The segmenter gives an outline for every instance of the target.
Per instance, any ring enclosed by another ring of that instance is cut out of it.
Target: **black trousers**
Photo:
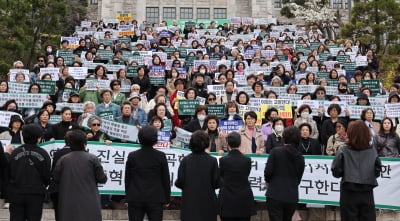
[[[143,221],[145,214],[147,214],[148,220],[151,221],[162,221],[163,217],[163,212],[162,205],[164,204],[159,203],[139,202],[141,203],[135,202],[129,202],[128,205],[128,211],[129,221]]]
[[[250,217],[239,217],[235,218],[229,217],[220,217],[221,221],[250,221]]]
[[[289,203],[275,200],[271,199],[267,199],[267,207],[270,221],[291,221],[297,205],[297,203]]]
[[[36,194],[13,194],[13,198],[11,199],[10,200],[10,209],[9,207],[10,215],[10,221],[26,221],[24,220],[33,221],[41,221],[42,214],[42,210],[44,198],[44,195]]]
[[[356,192],[348,190],[342,188],[340,194],[340,199],[341,221],[375,221],[376,219],[375,206],[374,201],[373,190],[369,191],[360,192]]]
[[[55,220],[57,221],[58,219],[58,205],[59,193],[57,192],[53,193],[51,193],[50,196],[51,200],[53,204],[53,207],[55,215]]]

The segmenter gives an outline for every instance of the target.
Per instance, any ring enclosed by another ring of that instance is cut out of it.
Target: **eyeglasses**
[[[44,60],[38,60],[38,62],[44,62]]]
[[[216,100],[216,98],[208,98],[208,101]]]
[[[296,88],[289,88],[289,90],[296,90]]]
[[[139,90],[141,89],[136,88],[131,89],[134,90]]]
[[[180,63],[177,62],[172,64],[176,65],[174,64],[180,65]]]
[[[94,124],[91,125],[94,126],[101,126],[101,124],[99,122],[98,124],[94,123]]]

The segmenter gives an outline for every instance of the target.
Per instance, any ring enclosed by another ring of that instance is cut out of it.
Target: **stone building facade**
[[[98,20],[102,18],[115,18],[116,13],[128,13],[132,14],[132,18],[141,21],[145,20],[154,23],[158,23],[163,20],[174,19],[228,19],[232,17],[274,18],[282,22],[294,22],[288,20],[280,15],[280,11],[283,6],[282,0],[196,0],[198,1],[190,0],[88,0],[89,5],[88,10],[89,20]],[[344,20],[348,20],[348,3],[352,0],[330,0],[331,9],[335,11],[339,10],[341,14],[345,15]]]

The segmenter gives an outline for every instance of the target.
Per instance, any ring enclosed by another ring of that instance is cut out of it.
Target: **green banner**
[[[50,95],[54,95],[55,93],[56,82],[55,81],[43,80],[37,80],[36,83],[38,83],[40,85],[41,89],[41,93],[45,93]]]
[[[195,110],[196,108],[199,104],[199,100],[178,100],[178,114],[181,115],[193,115],[195,114]]]
[[[361,82],[362,88],[366,87],[370,88],[372,92],[372,96],[373,96],[377,95],[380,91],[380,81],[378,80],[361,80]]]
[[[104,50],[101,49],[97,50],[97,56],[98,56],[100,60],[111,60],[114,55],[114,52],[111,50]]]
[[[215,115],[219,118],[220,118],[224,117],[225,113],[225,104],[217,104],[213,105],[207,104],[206,105],[208,109],[208,115]]]
[[[75,57],[72,50],[59,50],[57,51],[58,55],[58,56],[63,57],[64,61],[64,64],[67,65],[73,65],[71,64],[75,61]]]

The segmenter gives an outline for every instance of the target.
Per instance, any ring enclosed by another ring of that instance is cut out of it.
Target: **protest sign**
[[[241,120],[221,120],[219,124],[219,128],[227,134],[232,132],[240,130],[243,126],[243,121]]]
[[[225,104],[217,104],[209,105],[211,104],[206,104],[206,105],[208,109],[208,115],[215,115],[219,118],[220,118],[224,117],[225,113]]]
[[[170,131],[158,131],[158,136],[157,143],[152,147],[157,148],[170,148]]]
[[[8,82],[8,93],[27,93],[31,84],[27,82],[25,83],[20,83],[14,82],[10,81],[12,82]]]
[[[56,108],[57,111],[62,111],[60,110],[64,107],[68,107],[71,108],[73,114],[74,113],[83,113],[84,111],[84,103],[57,103]]]
[[[181,115],[188,115],[190,116],[195,114],[195,110],[198,105],[199,105],[200,101],[198,100],[188,100],[184,99],[186,100],[178,100],[178,114]]]
[[[18,113],[11,111],[0,110],[0,127],[3,127],[8,128],[10,121],[11,116],[16,115],[17,115],[22,119],[23,119],[22,115],[18,114]]]
[[[384,106],[372,106],[354,105],[349,105],[348,108],[350,115],[350,119],[361,119],[361,114],[363,110],[367,108],[371,108],[374,112],[375,116],[374,120],[382,120],[384,117]]]
[[[75,78],[73,79],[85,79],[88,73],[88,68],[86,67],[68,67],[68,71],[71,76]]]
[[[17,93],[19,94],[13,93],[3,93],[0,97],[0,106],[5,104],[4,103],[7,101],[12,99],[16,100],[17,103],[19,108],[41,108],[43,104],[43,102],[47,100],[47,94],[31,93]]]
[[[27,69],[10,69],[9,71],[10,75],[9,80],[11,82],[16,82],[20,80],[17,80],[17,76],[21,76],[23,78],[22,81],[23,82],[29,83],[30,81],[30,77],[29,70]]]
[[[305,160],[305,168],[304,173],[299,185],[299,203],[307,203],[338,206],[340,197],[340,179],[333,177],[330,171],[333,157],[327,156],[304,156]],[[135,144],[112,143],[109,147],[103,143],[89,141],[87,147],[88,152],[97,156],[101,163],[108,178],[107,183],[98,186],[101,194],[109,194],[126,195],[124,183],[125,175],[125,166],[129,153],[139,149],[141,145]],[[377,180],[380,185],[374,189],[375,208],[400,210],[400,193],[396,184],[400,182],[400,160],[397,158],[381,158],[383,166],[381,173]],[[246,155],[251,158],[252,166],[248,179],[254,195],[254,199],[260,201],[266,201],[265,195],[266,189],[264,178],[264,171],[268,156],[264,154],[259,155],[253,154]],[[190,154],[191,150],[172,147],[159,149],[165,153],[169,167],[171,182],[171,196],[181,196],[181,190],[174,185],[176,179],[179,166],[182,158]],[[64,141],[54,141],[40,144],[52,157],[55,151],[65,146]],[[216,152],[210,155],[218,158]],[[190,138],[191,133],[185,135]]]
[[[137,142],[138,129],[135,125],[127,124],[110,120],[108,119],[101,118],[102,121],[101,130],[111,137],[132,142]],[[88,119],[93,115],[89,114],[88,113],[88,117],[84,118],[82,122],[82,127],[85,127],[86,129],[90,129],[89,125],[88,124]]]
[[[54,95],[55,93],[56,83],[55,81],[45,80],[36,80],[36,84],[37,83],[39,84],[41,89],[41,93],[49,94],[50,95]]]
[[[385,108],[386,116],[390,118],[396,118],[400,117],[400,103],[392,103],[388,104],[385,104]]]
[[[58,68],[40,68],[40,76],[42,77],[46,74],[52,75],[51,76],[51,80],[54,81],[58,81],[59,79],[60,69]]]
[[[189,144],[190,138],[192,134],[192,133],[185,130],[181,128],[177,128],[176,132],[177,136],[176,138],[177,140],[178,141],[185,144]]]
[[[149,74],[148,72],[150,82],[151,84],[156,85],[165,84],[165,67],[161,66],[151,66],[149,69]]]

